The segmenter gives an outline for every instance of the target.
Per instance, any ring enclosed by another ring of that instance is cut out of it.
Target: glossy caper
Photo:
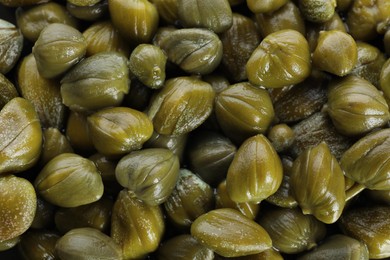
[[[276,11],[288,2],[288,0],[266,0],[262,1],[254,0],[246,0],[247,5],[250,10],[251,11],[256,14],[257,13],[266,13]]]
[[[73,4],[69,2],[67,2],[66,7],[70,14],[75,17],[81,20],[90,21],[97,21],[106,17],[108,13],[108,4],[107,0],[102,0],[92,5],[82,6]]]
[[[60,235],[53,231],[46,230],[42,229],[35,230],[30,230],[23,234],[21,237],[20,243],[18,245],[18,250],[23,259],[35,260],[42,259],[53,260],[58,257],[55,251],[55,246],[57,242],[60,237]]]
[[[293,143],[294,142],[295,134],[291,128],[288,125],[284,124],[278,124],[271,127],[267,135],[267,137],[271,142],[277,152],[281,152],[289,148]]]
[[[18,28],[13,24],[5,20],[0,19],[0,73],[5,74],[9,72],[15,65],[21,54],[23,46],[23,36]]]
[[[178,7],[178,0],[152,0],[151,2],[154,4],[158,11],[159,15],[159,17],[167,23],[169,24],[173,24],[179,20]]]
[[[43,147],[42,149],[40,161],[41,165],[44,165],[52,159],[58,155],[64,153],[72,153],[73,149],[68,139],[57,128],[48,128],[43,131]]]
[[[81,113],[71,111],[69,114],[66,126],[66,130],[65,133],[67,138],[68,138],[71,145],[74,150],[85,153],[90,153],[96,150],[93,145],[91,137],[89,133],[89,128],[87,118],[87,116]]]

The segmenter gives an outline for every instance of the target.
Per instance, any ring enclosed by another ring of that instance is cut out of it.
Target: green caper
[[[384,98],[378,90],[369,82],[357,76],[352,75],[333,81],[333,82],[328,90],[328,106],[327,110],[337,130],[341,133],[347,135],[357,135],[369,132],[375,128],[383,126],[389,121],[390,115],[389,108]]]
[[[31,225],[33,221],[36,209],[37,202],[36,193],[32,184],[26,179],[12,175],[8,175],[6,176],[0,176],[0,190],[2,191],[0,194],[0,222],[4,224],[0,226],[0,241],[10,240],[24,233]]]
[[[34,43],[38,38],[41,31],[48,25],[52,23],[61,23],[69,25],[76,28],[78,27],[78,23],[76,19],[70,15],[64,6],[54,2],[48,2],[28,8],[18,8],[16,12],[16,18],[17,24],[25,38]]]
[[[225,31],[231,27],[233,21],[231,8],[227,0],[216,0],[212,1],[204,0],[196,0],[192,1],[186,0],[177,0],[178,10],[178,15],[180,19],[186,27],[190,27],[205,28],[212,30],[216,33],[220,33]]]
[[[34,185],[40,195],[46,200],[55,205],[63,207],[75,207],[91,203],[100,199],[103,193],[103,185],[101,177],[94,163],[91,161],[76,154],[70,153],[64,153],[55,157],[45,165],[36,178],[34,182]]]
[[[272,12],[277,10],[283,6],[289,1],[287,0],[264,0],[260,1],[256,0],[246,0],[247,5],[250,10],[251,11],[256,14],[259,13],[267,13]]]
[[[71,145],[74,150],[84,152],[91,152],[95,151],[94,145],[93,145],[91,137],[89,134],[89,128],[87,118],[87,116],[76,112],[70,111],[67,122],[66,127],[66,137],[68,138]]]
[[[258,203],[276,192],[281,184],[283,176],[283,172],[281,160],[270,142],[265,136],[259,134],[247,139],[238,149],[228,170],[226,180],[227,190],[231,199],[236,202],[251,202]]]
[[[300,0],[299,3],[299,7],[302,14],[305,19],[312,22],[321,23],[325,22],[331,19],[335,12],[336,4],[337,6],[336,0]]]
[[[318,69],[329,72],[338,76],[344,76],[350,73],[355,66],[357,62],[358,53],[356,44],[354,39],[348,34],[344,32],[337,30],[333,30],[329,31],[321,31],[319,34],[318,42],[312,56],[313,65],[317,67]]]
[[[38,70],[35,56],[31,54],[22,59],[18,67],[17,74],[17,82],[21,96],[30,101],[38,114],[42,128],[47,128],[52,127],[60,129],[63,127],[65,119],[66,108],[62,103],[62,99],[60,91],[60,85],[58,81],[54,79],[47,79],[41,76]]]
[[[68,1],[66,5],[67,10],[68,10],[71,15],[79,19],[87,21],[96,21],[100,19],[102,19],[106,17],[108,13],[108,4],[107,0],[100,0],[102,1],[98,1],[96,4],[85,6],[81,6],[73,4]]]
[[[284,124],[278,124],[276,125],[275,125],[271,128],[270,129],[267,135],[267,137],[271,142],[277,152],[279,152],[283,151],[287,149],[291,146],[294,141],[295,135],[293,131],[288,125]]]
[[[179,175],[175,188],[165,202],[164,207],[168,217],[174,224],[180,227],[189,227],[196,218],[214,208],[214,198],[213,189],[201,179],[189,170],[181,169]]]
[[[268,92],[264,89],[256,87],[247,82],[241,82],[233,85],[218,94],[215,100],[215,112],[219,125],[226,136],[236,143],[240,143],[247,138],[257,134],[262,134],[266,132],[274,117],[274,109]]]
[[[18,246],[18,250],[23,259],[36,260],[42,259],[53,260],[58,257],[55,251],[55,246],[57,242],[60,237],[56,232],[44,230],[45,229],[40,229],[36,230],[30,230],[21,236],[21,240]]]
[[[19,244],[20,240],[20,236],[18,236],[14,238],[8,240],[0,241],[0,252],[5,251],[6,251],[13,248],[17,245]]]
[[[108,107],[120,105],[125,95],[129,90],[129,78],[128,76],[129,70],[127,66],[127,59],[121,54],[114,52],[101,52],[85,59],[71,69],[61,80],[61,93],[64,104],[72,110],[79,112],[89,112]]]
[[[15,87],[13,83],[7,79],[8,78],[1,73],[0,74],[0,109],[2,109],[8,102],[14,98],[19,96],[19,94]]]
[[[68,139],[57,128],[48,128],[43,131],[43,141],[44,139],[41,155],[40,161],[42,165],[44,165],[56,156],[63,153],[72,153],[73,149]]]
[[[120,192],[112,209],[111,228],[111,236],[115,242],[120,245],[123,253],[123,259],[139,259],[156,250],[161,240],[165,230],[164,217],[161,208],[158,206],[150,206],[133,197],[133,194],[126,189],[125,189]]]
[[[147,149],[143,149],[138,151],[134,151],[123,157],[118,163],[115,170],[115,175],[118,183],[125,187],[136,197],[149,205],[157,205],[162,203],[168,199],[174,188],[179,176],[179,160],[177,156],[173,154],[170,150],[162,148],[151,148]]]
[[[0,131],[3,137],[0,141],[0,148],[1,152],[0,157],[0,174],[15,172],[20,172],[29,169],[38,161],[42,147],[42,131],[38,116],[31,102],[23,98],[15,97],[4,106],[0,112]]]
[[[150,44],[140,44],[135,48],[131,54],[129,61],[129,66],[130,70],[142,83],[151,88],[156,89],[163,87],[165,80],[165,69],[167,58],[163,51],[157,46]]]
[[[153,132],[153,128],[152,123],[145,113],[126,107],[113,107],[109,108],[103,109],[89,116],[87,120],[88,121],[89,131],[92,141],[96,149],[101,153],[108,156],[118,156],[123,155],[137,149],[140,149],[145,142],[150,138]]]
[[[191,235],[197,239],[201,244],[211,249],[218,254],[227,257],[232,257],[241,256],[259,253],[271,248],[272,244],[271,239],[263,227],[258,224],[254,221],[246,217],[236,210],[227,208],[223,208],[221,209],[217,209],[207,212],[196,219],[191,226]]]
[[[82,6],[89,6],[97,4],[100,0],[67,0],[67,2],[75,5]]]
[[[285,29],[270,34],[262,40],[262,41],[252,54],[246,65],[247,77],[252,84],[264,86],[268,88],[279,88],[284,86],[301,82],[310,75],[311,67],[310,54],[308,42],[302,34],[297,31],[290,29]]]
[[[38,70],[42,77],[47,78],[54,78],[60,76],[83,58],[86,52],[86,44],[85,39],[81,33],[76,29],[66,24],[53,23],[46,26],[41,32],[33,47],[32,52],[36,60]]]
[[[215,94],[211,85],[195,77],[188,77],[184,76],[182,77],[172,78],[166,81],[165,85],[161,91],[156,93],[153,97],[148,111],[148,115],[153,122],[154,129],[157,133],[167,135],[179,135],[187,133],[193,130],[202,124],[211,113]]]
[[[379,82],[380,88],[383,91],[385,98],[390,99],[390,58],[386,60],[387,61],[383,64],[380,74]]]
[[[178,0],[152,0],[151,2],[154,4],[158,11],[160,18],[169,24],[173,24],[179,20],[178,7]]]
[[[0,19],[0,73],[5,74],[9,72],[13,68],[17,62],[21,54],[23,46],[23,36],[18,28],[15,27],[15,25],[5,20]]]
[[[122,259],[122,254],[120,246],[109,236],[96,229],[87,227],[85,228],[81,228],[73,229],[65,234],[65,235],[58,239],[55,246],[55,251],[60,259],[78,259],[82,260],[93,259],[102,259],[113,260]]]

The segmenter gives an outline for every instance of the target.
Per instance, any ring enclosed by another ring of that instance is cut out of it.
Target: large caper
[[[38,70],[42,77],[47,78],[54,78],[61,75],[82,59],[85,55],[87,46],[83,35],[76,29],[68,25],[57,23],[52,23],[45,27],[41,32],[33,47],[32,51],[36,60]]]
[[[233,160],[229,167],[226,179],[227,190],[231,199],[236,202],[253,202],[258,203],[276,192],[281,184],[283,176],[283,170],[280,158],[279,157],[272,145],[266,137],[260,134],[249,138],[239,147]]]
[[[152,119],[154,128],[155,131],[160,134],[171,135],[179,135],[187,133],[193,130],[203,123],[211,113],[215,94],[211,85],[195,77],[178,77],[167,80],[163,89],[155,94],[148,110],[148,116]]]
[[[115,52],[100,52],[90,57],[86,58],[69,71],[61,81],[61,93],[64,104],[72,110],[80,112],[89,112],[107,107],[120,105],[125,94],[128,93],[130,84],[128,76],[129,70],[127,66],[127,58],[120,54]]]
[[[15,25],[7,21],[0,19],[0,73],[5,74],[9,72],[15,65],[19,58],[21,54],[23,46],[23,37],[20,31],[15,26]]]
[[[38,116],[32,104],[24,98],[18,97],[14,98],[5,105],[0,112],[0,132],[2,136],[0,140],[0,173],[20,172],[32,167],[38,160],[41,152],[42,142],[42,131]]]
[[[15,238],[25,232],[31,225],[33,221],[36,209],[37,201],[36,194],[33,185],[26,179],[12,175],[8,175],[6,176],[0,176],[0,221],[3,225],[0,225],[0,241],[3,241]]]
[[[307,41],[302,34],[297,31],[290,29],[285,29],[270,34],[264,39],[252,54],[246,65],[246,69],[248,78],[251,83],[257,85],[261,85],[270,88],[279,88],[284,86],[301,82],[310,75],[311,65],[309,46]]]
[[[157,205],[162,203],[171,195],[179,176],[179,161],[177,156],[173,154],[170,150],[161,148],[150,148],[138,151],[134,151],[125,156],[119,161],[115,170],[116,179],[122,186],[127,188],[129,193],[132,193],[136,197],[149,205]]]
[[[272,244],[271,239],[263,227],[246,217],[236,210],[227,208],[217,209],[207,212],[196,219],[191,226],[191,235],[195,237],[199,242],[220,255],[227,257],[232,257],[241,256],[259,253],[271,248]]]
[[[153,128],[152,123],[144,113],[127,107],[115,107],[111,108],[107,108],[95,113],[88,117],[88,124],[92,142],[97,150],[104,155],[113,156],[123,155],[131,151],[141,148],[144,142],[146,142],[151,136],[153,132]]]
[[[75,207],[91,203],[100,199],[103,193],[103,185],[101,177],[93,162],[76,154],[70,153],[64,153],[57,156],[47,163],[36,178],[34,184],[37,190],[42,197],[53,204],[64,207]]]

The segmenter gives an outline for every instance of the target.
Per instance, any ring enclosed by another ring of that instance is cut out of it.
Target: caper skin
[[[386,61],[383,65],[380,74],[380,78],[379,80],[380,88],[383,92],[386,99],[390,100],[390,58],[386,60]]]
[[[278,124],[276,125],[275,125],[271,128],[270,129],[267,135],[268,138],[271,142],[277,152],[281,152],[284,151],[290,147],[293,143],[295,138],[295,134],[291,128],[288,125],[284,124]]]
[[[0,73],[5,74],[9,72],[16,64],[22,52],[23,44],[23,36],[18,28],[13,24],[5,20],[0,19]]]
[[[269,88],[280,88],[287,85],[296,84],[302,81],[310,75],[311,69],[311,62],[309,46],[307,41],[303,35],[297,31],[290,29],[285,29],[270,34],[265,38],[262,41],[252,54],[247,63],[246,66],[247,75],[250,82],[255,85],[260,85]]]
[[[256,14],[259,13],[266,13],[276,11],[288,2],[288,0],[260,0],[262,1],[256,0],[246,0],[247,5],[250,10],[251,11]]]
[[[15,87],[13,83],[7,79],[8,78],[1,73],[0,74],[0,109],[1,109],[12,99],[19,96],[19,94]]]
[[[335,12],[335,8],[337,4],[335,0],[300,0],[299,3],[299,8],[306,20],[313,22],[319,23],[323,23],[331,19]]]

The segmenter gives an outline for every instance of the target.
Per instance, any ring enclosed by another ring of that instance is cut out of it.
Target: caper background
[[[382,259],[390,257],[390,224],[388,220],[390,183],[390,0],[342,0],[217,0],[0,0],[0,164],[2,168],[0,182],[4,188],[0,190],[0,239],[0,259],[98,259],[96,255],[106,259],[227,259],[317,259]],[[100,186],[86,185],[89,193],[100,195],[84,206],[80,198],[68,205],[54,205],[58,198],[72,198],[76,187],[84,183],[85,178],[70,173],[79,171],[77,163],[47,178],[45,186],[66,186],[53,198],[46,199],[34,185],[39,174],[52,159],[64,153],[73,153],[96,166]],[[145,182],[145,174],[134,173],[135,183],[121,186],[114,171],[122,158],[133,152],[142,154],[148,149],[173,151],[181,172],[192,172],[183,185],[183,179],[160,170]],[[334,190],[337,181],[337,203],[345,205],[337,220],[328,221],[317,216],[331,214],[329,206],[316,207],[318,215],[304,209],[302,199],[314,203],[333,200],[315,185],[323,182],[322,189]],[[130,130],[121,114],[114,120],[104,112],[131,108],[149,123]],[[149,204],[130,188],[142,182],[142,188],[168,197],[166,202]],[[43,29],[63,24],[78,38],[77,44],[67,45],[52,31]],[[264,197],[250,201],[241,201],[245,196],[255,193],[271,179],[278,179]],[[254,142],[249,155],[242,152],[250,141],[262,134],[263,143]],[[36,42],[42,31],[46,31],[54,42]],[[176,221],[184,212],[192,218],[187,226]],[[338,177],[323,171],[339,164]],[[325,153],[314,153],[313,148],[326,145],[330,149]],[[75,96],[65,95],[64,83],[74,90]],[[250,86],[251,91],[231,91],[238,86]],[[143,45],[158,51],[158,55],[150,51],[138,52]],[[101,125],[90,123],[96,115],[101,115]],[[291,169],[304,155],[306,164]],[[241,173],[232,182],[227,172]],[[140,140],[135,148],[125,140]],[[182,207],[168,213],[169,204]],[[341,83],[344,95],[334,94]],[[264,150],[264,141],[274,151],[270,153]],[[71,244],[71,237],[85,241]],[[84,66],[91,60],[97,60],[91,67]],[[115,57],[120,57],[120,66],[115,65]],[[110,152],[113,146],[122,153]],[[7,179],[17,179],[14,186]],[[28,209],[19,206],[28,203]]]

